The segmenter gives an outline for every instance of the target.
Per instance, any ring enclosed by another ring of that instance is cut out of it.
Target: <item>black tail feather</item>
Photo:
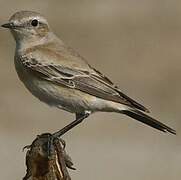
[[[137,110],[131,109],[127,110],[125,110],[124,109],[123,114],[129,115],[128,116],[133,118],[152,127],[164,132],[168,132],[174,134],[176,134],[176,131],[173,129],[160,122],[145,114]]]

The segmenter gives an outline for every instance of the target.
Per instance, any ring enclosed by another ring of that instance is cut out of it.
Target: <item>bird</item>
[[[20,79],[31,93],[41,101],[53,107],[56,107],[75,114],[75,120],[64,129],[66,131],[80,123],[90,115],[96,112],[114,112],[126,115],[136,120],[163,132],[167,132],[172,134],[176,134],[176,131],[170,127],[148,115],[149,110],[145,107],[122,92],[109,78],[93,67],[87,62],[87,60],[57,37],[49,25],[45,17],[39,13],[32,11],[18,11],[11,16],[8,22],[1,26],[9,29],[15,39],[16,45],[14,60],[15,68]]]

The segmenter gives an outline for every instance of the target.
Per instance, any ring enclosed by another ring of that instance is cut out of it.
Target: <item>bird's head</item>
[[[47,20],[40,14],[35,12],[29,11],[19,11],[12,15],[8,23],[2,25],[2,27],[10,29],[16,41],[26,40],[31,41],[38,41],[46,36],[50,31],[50,29]]]

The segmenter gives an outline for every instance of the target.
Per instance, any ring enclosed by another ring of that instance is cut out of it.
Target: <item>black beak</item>
[[[6,23],[0,26],[2,27],[12,29],[16,28],[17,27],[13,24],[15,23]]]

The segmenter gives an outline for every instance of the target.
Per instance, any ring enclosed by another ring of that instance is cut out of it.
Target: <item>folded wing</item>
[[[91,72],[83,70],[69,68],[69,67],[62,66],[58,64],[53,64],[43,63],[32,58],[28,58],[22,57],[21,60],[23,65],[30,71],[38,76],[42,79],[61,85],[71,88],[77,89],[84,92],[103,99],[116,102],[119,103],[124,104],[133,108],[148,112],[148,110],[143,106],[124,94],[105,76],[98,71],[93,68],[91,66],[92,70]]]

